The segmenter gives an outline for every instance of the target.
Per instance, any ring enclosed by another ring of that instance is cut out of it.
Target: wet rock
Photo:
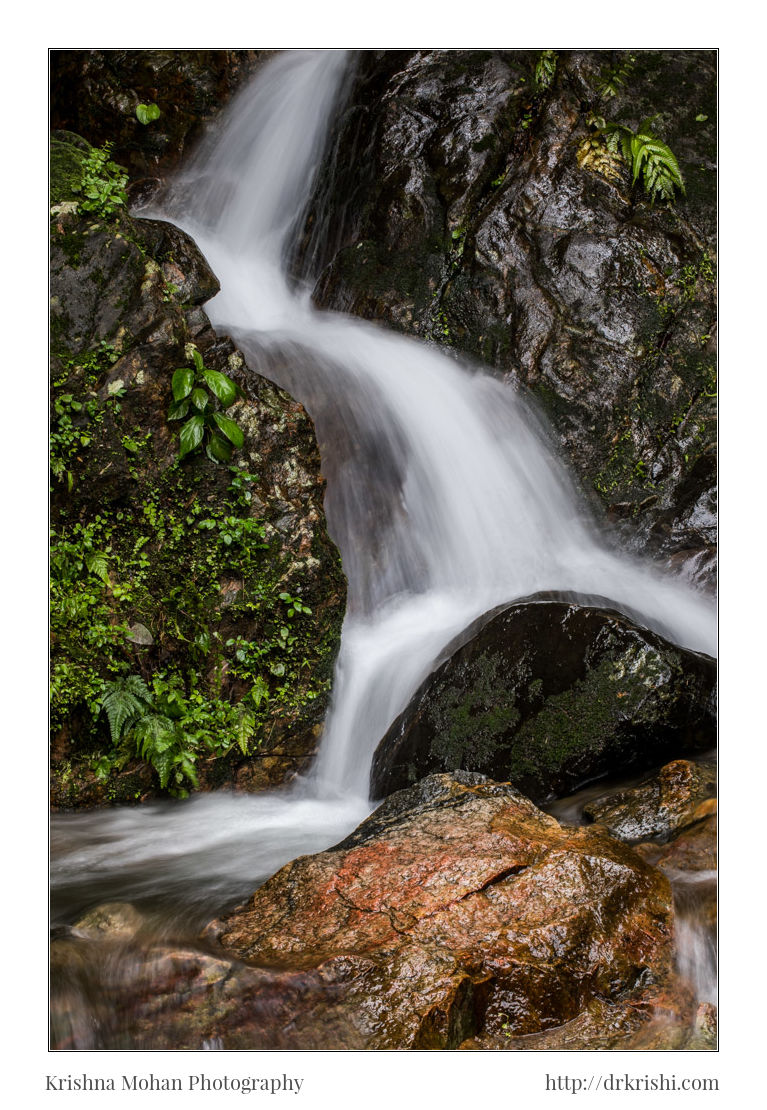
[[[700,804],[691,815],[690,823],[666,844],[643,843],[636,846],[638,852],[655,866],[670,875],[687,872],[715,874],[717,865],[717,803],[714,798]]]
[[[680,649],[608,608],[588,607],[542,595],[497,611],[467,631],[462,644],[426,679],[376,750],[371,773],[372,796],[382,796],[432,772],[463,768],[511,781],[535,801],[560,796],[601,775],[656,764],[667,754],[711,748],[715,737],[712,697],[715,678],[714,662],[706,656]]]
[[[669,888],[658,872],[640,863],[632,852],[598,828],[564,829],[509,785],[491,782],[478,775],[433,776],[389,799],[347,839],[332,850],[292,862],[260,888],[245,907],[209,927],[226,953],[280,977],[294,1015],[290,1024],[264,1031],[251,1047],[324,1047],[328,1042],[327,1019],[338,1047],[395,1048],[452,1048],[475,1037],[491,1039],[494,1047],[507,1047],[601,1009],[611,1014],[606,1041],[621,1041],[650,1015],[651,999],[671,982],[671,908]],[[320,982],[326,993],[321,1014],[315,1009]]]
[[[135,907],[128,903],[115,902],[102,904],[89,911],[74,924],[73,929],[77,935],[91,940],[108,939],[118,941],[124,941],[135,936],[144,924],[144,918]]]
[[[339,120],[304,243],[302,268],[314,279],[317,303],[372,318],[485,361],[501,376],[524,384],[542,406],[592,505],[637,550],[653,550],[697,583],[713,587],[715,562],[716,432],[715,366],[716,58],[712,51],[643,51],[630,60],[626,52],[559,52],[553,82],[543,91],[534,84],[535,51],[456,51],[368,52],[360,56],[354,89]],[[590,136],[590,113],[634,127],[650,116],[679,159],[687,191],[672,204],[651,204],[624,164],[611,180],[578,164],[579,145]],[[612,99],[602,98],[600,83],[610,69],[627,62],[631,74]]]
[[[635,788],[606,796],[589,803],[583,809],[589,819],[605,826],[614,835],[630,843],[655,837],[667,838],[672,832],[698,820],[699,804],[714,795],[716,788],[716,765],[711,761],[696,763],[685,760],[676,760],[663,767],[657,775]]]

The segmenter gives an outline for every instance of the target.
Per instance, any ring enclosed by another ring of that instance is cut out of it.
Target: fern
[[[137,674],[106,683],[101,702],[102,708],[106,714],[109,723],[112,742],[116,744],[134,721],[146,714],[151,702],[151,694],[143,680]]]
[[[600,99],[608,100],[616,96],[631,75],[636,63],[635,55],[627,54],[618,64],[602,74],[597,85],[597,92]]]
[[[101,579],[107,587],[110,583],[107,567],[108,567],[108,557],[105,552],[97,551],[92,551],[85,554],[85,564],[88,572],[94,574]]]
[[[256,719],[253,713],[246,709],[241,704],[238,708],[238,716],[235,734],[238,745],[243,755],[247,755],[249,741],[255,733],[256,725]]]
[[[636,132],[622,124],[605,122],[602,117],[590,115],[588,121],[593,130],[578,146],[576,157],[580,167],[597,173],[609,180],[620,180],[622,164],[627,163],[632,173],[632,186],[642,177],[643,186],[653,205],[657,199],[673,201],[676,188],[685,193],[684,181],[676,158],[671,149],[655,135],[650,126],[655,116],[642,121]]]
[[[655,117],[650,117],[641,123],[636,133],[623,125],[614,123],[606,124],[604,130],[614,144],[617,136],[623,156],[630,165],[633,174],[632,185],[636,184],[641,173],[645,190],[653,205],[658,198],[673,201],[677,187],[684,195],[685,187],[677,160],[671,149],[655,135],[650,126]]]
[[[545,50],[541,54],[536,64],[534,77],[536,85],[539,91],[544,91],[551,86],[555,75],[557,64],[557,54],[552,50]]]
[[[583,139],[577,149],[576,156],[579,166],[583,169],[589,169],[608,180],[619,181],[621,177],[622,159],[610,146],[601,135],[593,134]]]

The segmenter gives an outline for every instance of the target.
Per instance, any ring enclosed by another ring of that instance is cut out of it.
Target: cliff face
[[[716,55],[707,51],[579,52],[450,51],[384,52],[360,54],[354,89],[339,122],[297,264],[314,281],[317,304],[385,321],[392,326],[480,359],[536,397],[597,516],[615,528],[621,543],[653,552],[708,589],[713,587],[715,550],[716,308],[715,259]],[[675,188],[673,201],[649,195],[618,147],[607,144],[612,123],[636,133],[649,117],[649,128],[677,157],[686,191]]]

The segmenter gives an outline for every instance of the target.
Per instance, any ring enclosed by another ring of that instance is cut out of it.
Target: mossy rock
[[[517,603],[487,616],[464,635],[462,644],[428,677],[378,746],[373,763],[371,785],[374,796],[381,797],[428,774],[461,768],[513,783],[537,802],[568,793],[591,779],[627,768],[649,768],[667,757],[713,747],[715,734],[712,700],[715,678],[715,664],[709,657],[676,647],[612,610],[589,607],[548,596]]]

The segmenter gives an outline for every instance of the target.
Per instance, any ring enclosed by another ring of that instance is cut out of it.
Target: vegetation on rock
[[[131,219],[120,204],[82,212],[78,189],[84,166],[93,165],[91,148],[79,138],[59,134],[55,140],[58,174],[52,179],[51,570],[51,711],[54,801],[61,806],[136,799],[160,789],[177,793],[242,777],[254,788],[277,784],[310,759],[324,714],[344,607],[345,590],[338,555],[324,531],[318,454],[309,419],[293,400],[260,377],[244,378],[244,360],[228,341],[217,339],[198,305],[219,287],[191,240],[169,224]],[[179,457],[170,416],[182,416],[185,403],[200,414],[207,451],[193,451],[189,434]],[[135,703],[118,728],[109,727],[106,711],[132,692]]]

